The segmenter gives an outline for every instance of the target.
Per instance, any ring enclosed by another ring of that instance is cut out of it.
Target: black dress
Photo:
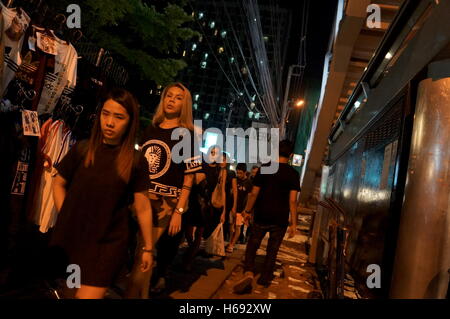
[[[87,152],[87,142],[83,141],[75,145],[57,167],[58,172],[68,183],[65,199],[52,235],[51,246],[56,247],[62,252],[67,264],[77,264],[81,268],[81,284],[102,287],[107,287],[111,285],[114,279],[126,261],[128,239],[129,213],[128,206],[131,204],[134,192],[144,191],[148,189],[148,169],[146,170],[145,162],[139,153],[135,154],[135,165],[129,183],[125,183],[119,176],[115,169],[115,163],[120,150],[120,146],[101,145],[95,155],[94,165],[88,168],[84,167],[84,159]]]

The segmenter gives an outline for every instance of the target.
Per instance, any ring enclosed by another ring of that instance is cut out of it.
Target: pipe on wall
[[[430,298],[445,298],[449,283],[450,253],[450,77],[436,79],[429,78],[420,82],[418,92],[411,147],[404,199],[400,224],[394,268],[391,285],[390,298],[405,298],[409,299]]]

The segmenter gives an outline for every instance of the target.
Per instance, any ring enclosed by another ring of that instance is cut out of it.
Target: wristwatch
[[[175,212],[181,215],[183,214],[184,210],[183,208],[175,208]]]

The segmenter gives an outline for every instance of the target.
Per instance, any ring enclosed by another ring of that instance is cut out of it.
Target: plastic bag
[[[219,256],[225,256],[225,249],[223,233],[223,225],[224,224],[220,223],[218,225],[210,236],[206,239],[206,243],[205,250],[208,254]]]

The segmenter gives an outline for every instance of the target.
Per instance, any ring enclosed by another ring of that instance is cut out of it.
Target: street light
[[[299,100],[294,104],[298,107],[300,107],[304,105],[304,100]]]

